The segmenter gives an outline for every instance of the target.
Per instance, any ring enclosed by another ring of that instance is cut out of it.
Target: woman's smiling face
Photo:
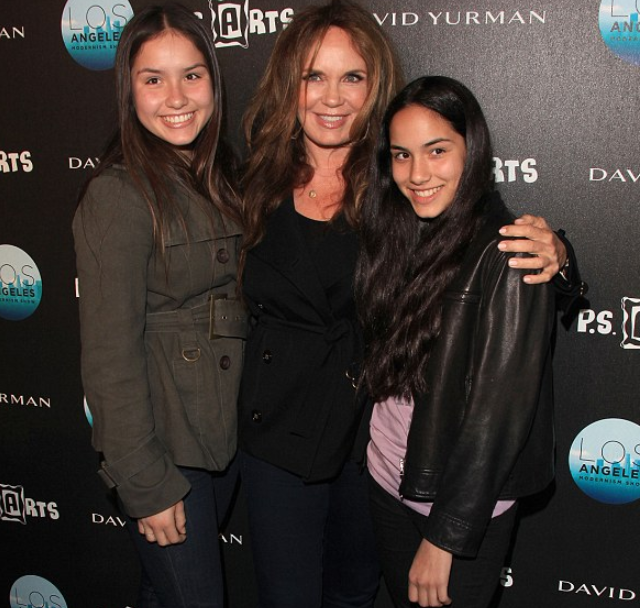
[[[350,144],[351,128],[369,94],[368,76],[366,63],[355,47],[349,35],[342,28],[330,27],[317,50],[313,49],[306,58],[303,71],[303,79],[300,85],[297,115],[304,134],[306,146],[316,146],[324,148],[340,147]]]

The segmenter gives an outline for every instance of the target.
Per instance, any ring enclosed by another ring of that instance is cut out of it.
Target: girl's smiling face
[[[141,124],[149,131],[166,142],[178,147],[186,146],[192,143],[209,121],[214,109],[214,101],[212,80],[204,57],[188,38],[172,30],[168,30],[144,43],[135,57],[131,71],[131,85],[136,114]]]
[[[452,204],[464,169],[466,154],[466,145],[464,137],[455,130],[449,121],[436,112],[418,105],[410,105],[397,112],[392,119],[389,130],[392,174],[395,182],[401,192],[409,201],[418,217],[425,219],[435,219]]]

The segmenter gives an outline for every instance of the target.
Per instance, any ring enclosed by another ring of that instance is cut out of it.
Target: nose
[[[189,102],[185,94],[181,83],[171,83],[167,92],[167,96],[165,102],[168,107],[175,109],[179,109],[185,106]]]
[[[413,184],[419,185],[428,182],[431,177],[431,172],[428,161],[419,157],[413,157],[410,170],[410,179]]]
[[[324,87],[323,96],[323,102],[326,106],[331,107],[335,107],[339,106],[343,103],[341,87],[339,82],[335,81],[328,81]]]

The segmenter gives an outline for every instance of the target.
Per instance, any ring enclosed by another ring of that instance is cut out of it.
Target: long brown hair
[[[345,190],[342,202],[342,211],[349,224],[355,228],[358,222],[358,208],[366,187],[366,171],[380,121],[387,105],[401,85],[401,75],[391,44],[372,16],[366,10],[350,1],[334,0],[327,5],[309,7],[297,13],[290,24],[279,36],[265,71],[244,118],[244,127],[249,153],[243,178],[245,230],[245,251],[258,243],[264,235],[265,220],[294,189],[308,183],[313,178],[313,170],[308,161],[297,116],[298,97],[308,51],[319,45],[330,27],[340,28],[348,34],[367,66],[369,86],[368,97],[352,127],[350,151],[342,168]]]
[[[173,195],[176,184],[199,193],[226,217],[241,224],[241,205],[235,178],[236,162],[222,135],[222,86],[220,72],[211,35],[197,17],[181,4],[167,4],[143,9],[134,16],[124,29],[117,49],[115,67],[118,109],[118,128],[104,154],[96,174],[100,173],[113,164],[123,164],[146,200],[153,220],[155,242],[160,251],[164,251],[165,227],[170,217],[177,217],[186,230],[184,222]],[[191,145],[191,155],[186,156],[169,143],[149,132],[138,120],[134,104],[131,83],[131,68],[143,44],[168,31],[173,31],[191,41],[203,56],[212,79],[214,106],[211,118]]]

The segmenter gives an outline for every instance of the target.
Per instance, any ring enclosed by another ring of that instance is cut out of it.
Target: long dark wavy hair
[[[197,17],[182,5],[170,3],[162,6],[154,6],[143,9],[132,18],[123,30],[116,54],[115,69],[118,112],[118,128],[106,149],[94,177],[116,163],[123,165],[146,200],[153,219],[154,239],[159,251],[163,254],[167,221],[173,217],[179,220],[186,232],[186,226],[173,194],[177,185],[199,193],[226,217],[241,224],[241,201],[236,181],[237,163],[222,134],[223,112],[222,83],[211,34]],[[148,131],[141,123],[136,115],[131,84],[132,65],[143,44],[169,30],[189,39],[203,56],[212,79],[214,106],[212,116],[190,147],[191,154],[186,155],[174,146]]]
[[[370,168],[369,189],[363,204],[361,219],[362,245],[356,275],[356,300],[365,335],[364,383],[371,396],[379,400],[395,395],[408,397],[425,392],[425,373],[429,358],[430,347],[440,330],[444,292],[456,275],[462,258],[481,221],[483,208],[482,197],[493,188],[491,142],[486,120],[476,99],[464,85],[450,78],[435,76],[421,78],[409,84],[391,103],[382,122],[374,160]],[[439,217],[421,221],[393,181],[389,132],[392,119],[401,110],[410,106],[418,106],[437,112],[465,139],[466,155],[463,171],[453,202]]]
[[[263,76],[245,115],[244,127],[249,153],[243,178],[245,221],[245,251],[258,243],[263,238],[265,220],[293,190],[308,183],[313,178],[313,169],[308,163],[297,115],[298,101],[305,61],[310,50],[317,49],[329,28],[336,27],[345,31],[366,63],[369,83],[368,98],[352,126],[350,150],[342,169],[345,187],[341,208],[348,223],[355,228],[358,220],[358,208],[366,187],[366,175],[378,128],[387,105],[401,86],[401,74],[392,46],[372,15],[363,8],[347,0],[333,0],[329,4],[309,7],[296,13],[292,21],[279,36]]]

